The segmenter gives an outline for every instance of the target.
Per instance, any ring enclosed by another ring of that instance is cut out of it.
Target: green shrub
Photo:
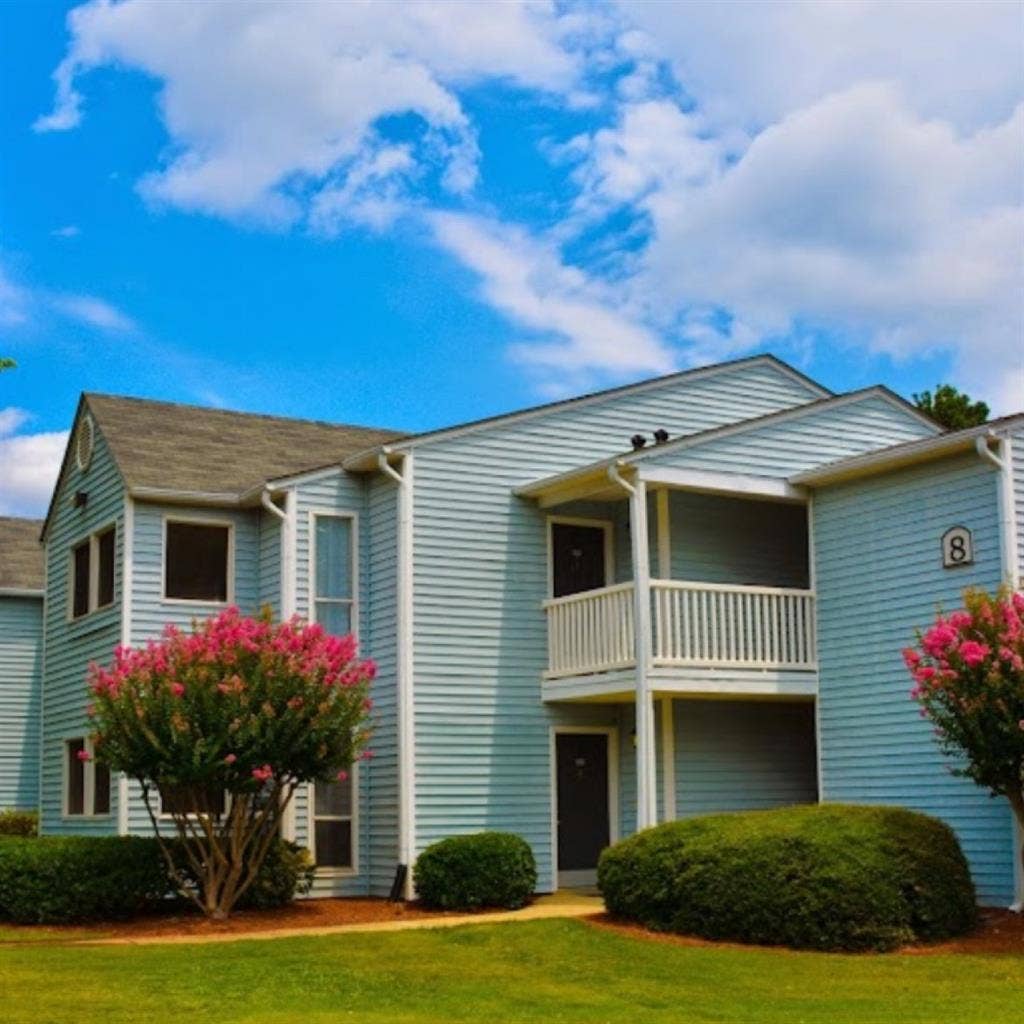
[[[429,907],[464,910],[485,907],[519,908],[526,904],[534,890],[537,880],[536,864],[529,844],[516,835],[502,832],[483,832],[474,834],[452,837],[433,844],[420,854],[414,869],[415,888],[422,902]]]
[[[157,907],[170,890],[167,875],[156,840],[139,837],[87,837],[55,836],[35,839],[10,839],[0,844],[0,918],[20,923],[54,923],[125,918]]]
[[[315,868],[308,850],[295,844],[279,839],[270,848],[255,880],[238,901],[235,908],[272,909],[287,905],[299,894],[308,894],[312,885]],[[196,885],[195,873],[182,851],[178,849],[176,856],[177,867],[191,884]]]
[[[714,939],[825,950],[885,950],[916,940],[936,940],[965,933],[976,921],[975,893],[966,861],[951,829],[939,820],[899,808],[838,805],[823,805],[704,817],[669,823],[642,832],[604,851],[599,863],[598,882],[609,912],[656,929]]]
[[[0,811],[0,836],[35,837],[38,833],[38,812],[9,809]]]

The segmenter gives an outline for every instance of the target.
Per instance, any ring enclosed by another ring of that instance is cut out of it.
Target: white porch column
[[[647,495],[645,482],[637,478],[630,493],[630,517],[634,579],[635,663],[637,810],[637,830],[649,827],[657,822],[655,716],[648,676],[651,654],[650,558],[648,534]]]

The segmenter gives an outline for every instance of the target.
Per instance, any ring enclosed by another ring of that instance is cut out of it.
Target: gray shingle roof
[[[242,494],[268,481],[339,463],[354,453],[402,436],[398,431],[254,414],[125,397],[88,393],[84,400],[113,456],[128,487],[216,493]]]
[[[0,517],[0,590],[9,589],[42,590],[44,585],[44,556],[39,537],[42,524],[41,520],[9,517]]]

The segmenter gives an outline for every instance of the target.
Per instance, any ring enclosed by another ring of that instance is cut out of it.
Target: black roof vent
[[[630,439],[633,450],[639,450],[645,447],[647,440],[644,434],[636,433]]]
[[[669,440],[669,432],[660,427],[659,429],[655,430],[653,435],[654,439],[657,444],[663,444]]]

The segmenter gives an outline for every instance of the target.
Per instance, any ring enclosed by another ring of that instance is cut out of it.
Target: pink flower
[[[902,651],[902,655],[904,662],[908,668],[912,670],[916,668],[921,659],[920,654],[913,648],[907,648]]]
[[[230,765],[234,764],[237,760],[237,757],[234,753],[230,753],[224,757],[224,763]]]
[[[273,770],[269,764],[266,764],[258,768],[253,768],[251,774],[257,781],[264,782],[269,781],[273,776]]]
[[[932,680],[936,674],[936,670],[930,666],[920,666],[914,673],[914,678],[921,683],[926,683]]]
[[[957,632],[941,620],[923,635],[922,644],[928,654],[937,656],[945,652],[957,639]]]
[[[83,762],[87,762],[92,760],[92,756],[87,750],[83,749],[77,752],[76,756],[79,761]]]
[[[185,686],[179,682],[170,683],[170,689],[174,696],[179,698],[183,696],[185,692]]]
[[[348,778],[348,771],[342,770],[337,773],[337,782],[345,782]]]
[[[972,640],[967,640],[962,643],[959,648],[959,653],[964,662],[969,666],[974,667],[981,663],[990,652],[990,648],[988,646]]]

